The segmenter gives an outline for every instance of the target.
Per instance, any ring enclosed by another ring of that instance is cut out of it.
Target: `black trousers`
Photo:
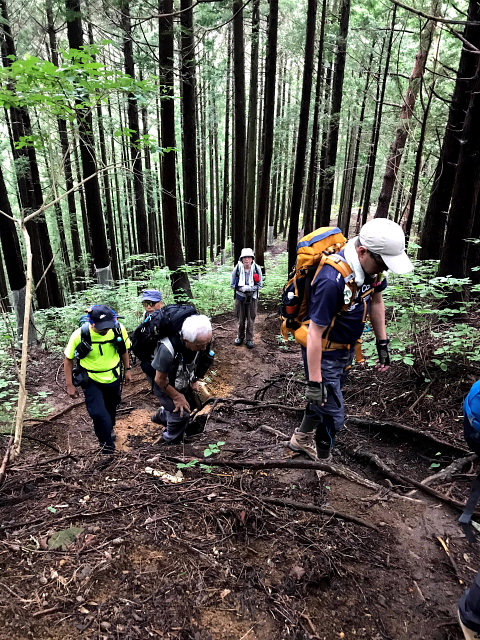
[[[115,445],[112,436],[112,431],[115,425],[116,419],[116,411],[121,399],[121,380],[119,377],[115,382],[109,383],[99,383],[90,378],[84,388],[85,399],[87,410],[93,422],[94,430],[100,444],[103,453],[113,453],[115,449]]]
[[[480,432],[471,426],[470,422],[467,416],[465,414],[464,419],[464,436],[465,440],[472,452],[476,453],[480,458]]]

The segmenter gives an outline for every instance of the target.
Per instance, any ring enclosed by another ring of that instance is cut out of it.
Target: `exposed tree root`
[[[327,472],[344,478],[352,482],[368,488],[380,493],[387,490],[389,497],[406,498],[406,496],[402,496],[368,479],[361,476],[355,472],[342,466],[336,465],[330,465],[330,471],[323,470],[319,473]],[[288,436],[282,432],[266,425],[260,425],[259,429],[265,432],[270,433],[280,438],[284,441],[286,447],[288,444]]]
[[[259,496],[258,499],[263,502],[276,505],[304,511],[315,512],[321,513],[330,516],[336,517],[344,520],[353,522],[362,526],[378,531],[378,528],[374,526],[374,525],[352,515],[331,509],[331,508],[319,506],[311,504],[282,499]]]
[[[347,416],[347,423],[365,428],[374,428],[381,432],[389,431],[389,435],[396,431],[408,435],[410,440],[423,440],[433,446],[440,447],[451,452],[464,457],[469,455],[470,451],[450,444],[426,433],[420,430],[412,428],[397,422],[391,422],[366,418],[361,418],[353,416]]]
[[[421,485],[430,485],[434,482],[440,480],[451,481],[453,474],[463,470],[466,465],[473,462],[477,459],[477,454],[472,454],[470,455],[456,460],[448,466],[439,472],[428,477],[421,481]],[[409,496],[415,494],[417,490],[414,490],[408,494]]]
[[[463,511],[465,505],[457,501],[446,496],[440,492],[409,477],[403,476],[394,471],[380,459],[377,455],[365,450],[357,449],[350,447],[345,447],[349,455],[360,460],[367,460],[379,471],[387,478],[398,484],[405,486],[413,486],[423,492],[433,497],[458,510]],[[476,515],[480,515],[476,511]]]
[[[226,398],[212,397],[203,402],[202,408],[213,402],[215,407],[219,404],[233,405],[242,404],[247,404],[256,407],[281,409],[286,411],[299,412],[305,412],[305,407],[295,407],[282,404],[265,402],[258,400],[252,400],[241,398]]]

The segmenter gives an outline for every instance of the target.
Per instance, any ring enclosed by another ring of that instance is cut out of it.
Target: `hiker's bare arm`
[[[174,403],[175,407],[174,411],[180,411],[180,417],[183,417],[185,411],[190,412],[190,406],[185,396],[178,391],[169,383],[168,374],[164,372],[156,371],[155,380],[156,384],[160,387],[163,392],[170,396]]]
[[[78,397],[79,393],[78,389],[73,384],[73,370],[74,360],[65,357],[64,362],[64,370],[66,382],[67,390],[69,397],[74,398]]]
[[[385,319],[385,306],[382,293],[373,293],[370,312],[370,320],[377,340],[383,340],[387,339]]]
[[[321,364],[322,360],[322,344],[323,334],[326,327],[317,325],[312,321],[310,321],[309,331],[307,341],[307,359],[309,375],[309,380],[312,381],[321,382],[322,380]]]
[[[130,365],[130,359],[128,350],[127,349],[126,353],[121,356],[122,361],[125,371],[125,383],[130,383],[132,378],[131,374]]]

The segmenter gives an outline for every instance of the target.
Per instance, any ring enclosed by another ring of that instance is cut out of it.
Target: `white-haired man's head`
[[[208,317],[204,315],[193,315],[185,319],[181,331],[183,339],[188,349],[195,351],[206,350],[212,339],[212,328],[211,323]]]

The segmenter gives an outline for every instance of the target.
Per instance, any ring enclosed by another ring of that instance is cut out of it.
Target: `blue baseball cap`
[[[148,301],[156,303],[164,301],[163,300],[163,295],[161,291],[157,290],[144,290],[142,298],[142,302],[144,301]]]

